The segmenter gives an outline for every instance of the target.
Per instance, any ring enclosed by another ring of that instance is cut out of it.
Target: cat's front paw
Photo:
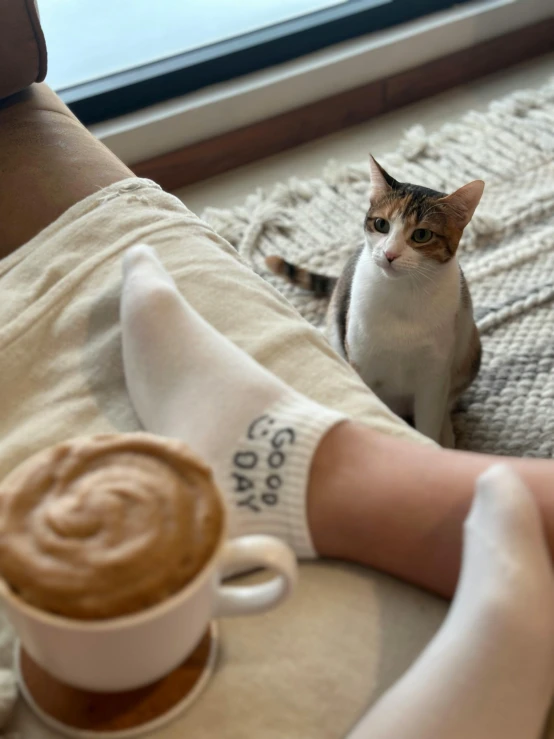
[[[451,420],[448,415],[444,420],[440,436],[440,443],[442,447],[450,449],[454,449],[456,445],[455,437]]]

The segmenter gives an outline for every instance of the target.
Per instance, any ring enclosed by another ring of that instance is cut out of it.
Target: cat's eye
[[[415,242],[419,244],[424,244],[431,240],[433,234],[432,230],[420,228],[414,231],[411,238]]]
[[[382,218],[376,218],[373,223],[375,230],[379,232],[384,234],[388,233],[390,229],[390,225],[388,221]]]

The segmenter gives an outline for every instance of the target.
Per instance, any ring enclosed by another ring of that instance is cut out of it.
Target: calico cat
[[[334,349],[350,363],[369,387],[398,415],[411,420],[419,431],[445,446],[455,446],[450,414],[457,397],[473,382],[480,368],[481,344],[474,320],[470,293],[455,253],[464,229],[470,221],[483,193],[484,182],[476,179],[449,195],[421,186],[398,182],[370,156],[370,201],[364,224],[364,242],[352,256],[338,279],[312,273],[272,255],[265,260],[269,268],[289,281],[321,295],[331,295],[327,318],[327,336]]]

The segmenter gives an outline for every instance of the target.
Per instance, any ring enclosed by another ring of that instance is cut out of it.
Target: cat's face
[[[374,261],[386,275],[392,278],[410,276],[429,277],[454,257],[464,228],[469,222],[480,200],[484,187],[483,181],[471,182],[450,195],[412,184],[397,182],[370,156],[371,183],[370,196],[370,206],[365,219],[365,234],[368,247]]]

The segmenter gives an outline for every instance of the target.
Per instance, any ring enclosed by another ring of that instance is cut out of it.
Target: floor
[[[267,188],[292,176],[307,178],[317,176],[328,160],[333,159],[347,163],[364,160],[370,150],[374,155],[394,150],[404,131],[414,125],[421,124],[431,131],[473,109],[484,109],[491,101],[518,89],[538,87],[554,74],[554,52],[547,55],[419,102],[324,138],[180,190],[175,193],[190,209],[199,214],[207,207],[227,208],[241,203],[248,194],[260,187]]]

